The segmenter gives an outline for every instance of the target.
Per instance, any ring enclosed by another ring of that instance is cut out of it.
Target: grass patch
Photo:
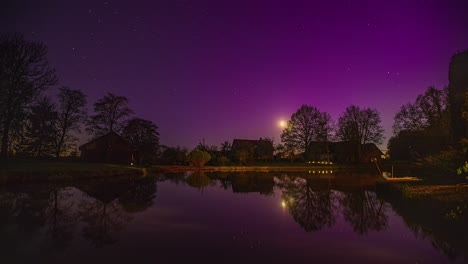
[[[142,168],[123,165],[103,164],[94,163],[76,162],[54,161],[35,161],[25,160],[27,161],[13,160],[15,161],[1,162],[0,165],[0,184],[11,183],[36,182],[59,181],[66,181],[106,177],[129,175],[141,175],[143,172]]]

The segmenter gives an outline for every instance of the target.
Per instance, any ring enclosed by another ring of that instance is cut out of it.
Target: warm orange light
[[[280,120],[278,123],[279,127],[284,128],[286,128],[287,124],[288,123],[284,120]]]

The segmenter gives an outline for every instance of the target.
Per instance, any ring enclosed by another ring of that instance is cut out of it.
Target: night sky
[[[303,104],[308,104],[330,113],[335,120],[349,104],[378,109],[381,113],[387,139],[391,136],[393,117],[402,104],[413,100],[429,86],[440,88],[448,84],[448,64],[454,53],[468,48],[468,4],[467,0],[453,1],[276,1],[175,1],[45,1],[3,0],[0,10],[0,32],[22,32],[27,39],[43,41],[48,47],[50,64],[56,68],[61,85],[82,89],[88,96],[90,111],[94,102],[108,92],[129,97],[131,106],[139,117],[151,120],[159,126],[162,144],[193,147],[204,138],[206,143],[219,145],[222,141],[243,138],[273,137],[278,144],[281,131],[277,124],[280,119],[287,119]]]

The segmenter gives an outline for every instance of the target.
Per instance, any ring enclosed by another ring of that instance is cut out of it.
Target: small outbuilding
[[[136,148],[131,145],[122,137],[113,131],[90,141],[80,146],[79,149],[81,152],[81,158],[83,161],[94,162],[106,163],[125,164],[132,164],[134,161],[136,153]]]

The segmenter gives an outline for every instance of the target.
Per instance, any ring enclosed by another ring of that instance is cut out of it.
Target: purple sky
[[[272,137],[279,143],[281,130],[277,125],[278,119],[287,119],[303,104],[309,104],[329,113],[336,120],[345,107],[351,104],[378,109],[381,113],[387,139],[391,136],[394,115],[404,103],[412,101],[429,86],[440,88],[448,84],[448,64],[453,53],[468,48],[468,4],[466,0],[452,1],[267,1],[122,1],[43,1],[7,0],[0,12],[0,32],[15,31],[24,33],[26,38],[44,41],[49,48],[50,63],[57,69],[61,85],[82,89],[89,97],[90,104],[108,92],[129,97],[131,106],[139,117],[151,120],[160,127],[162,144],[193,147],[204,138],[206,143],[219,145],[225,139]]]

